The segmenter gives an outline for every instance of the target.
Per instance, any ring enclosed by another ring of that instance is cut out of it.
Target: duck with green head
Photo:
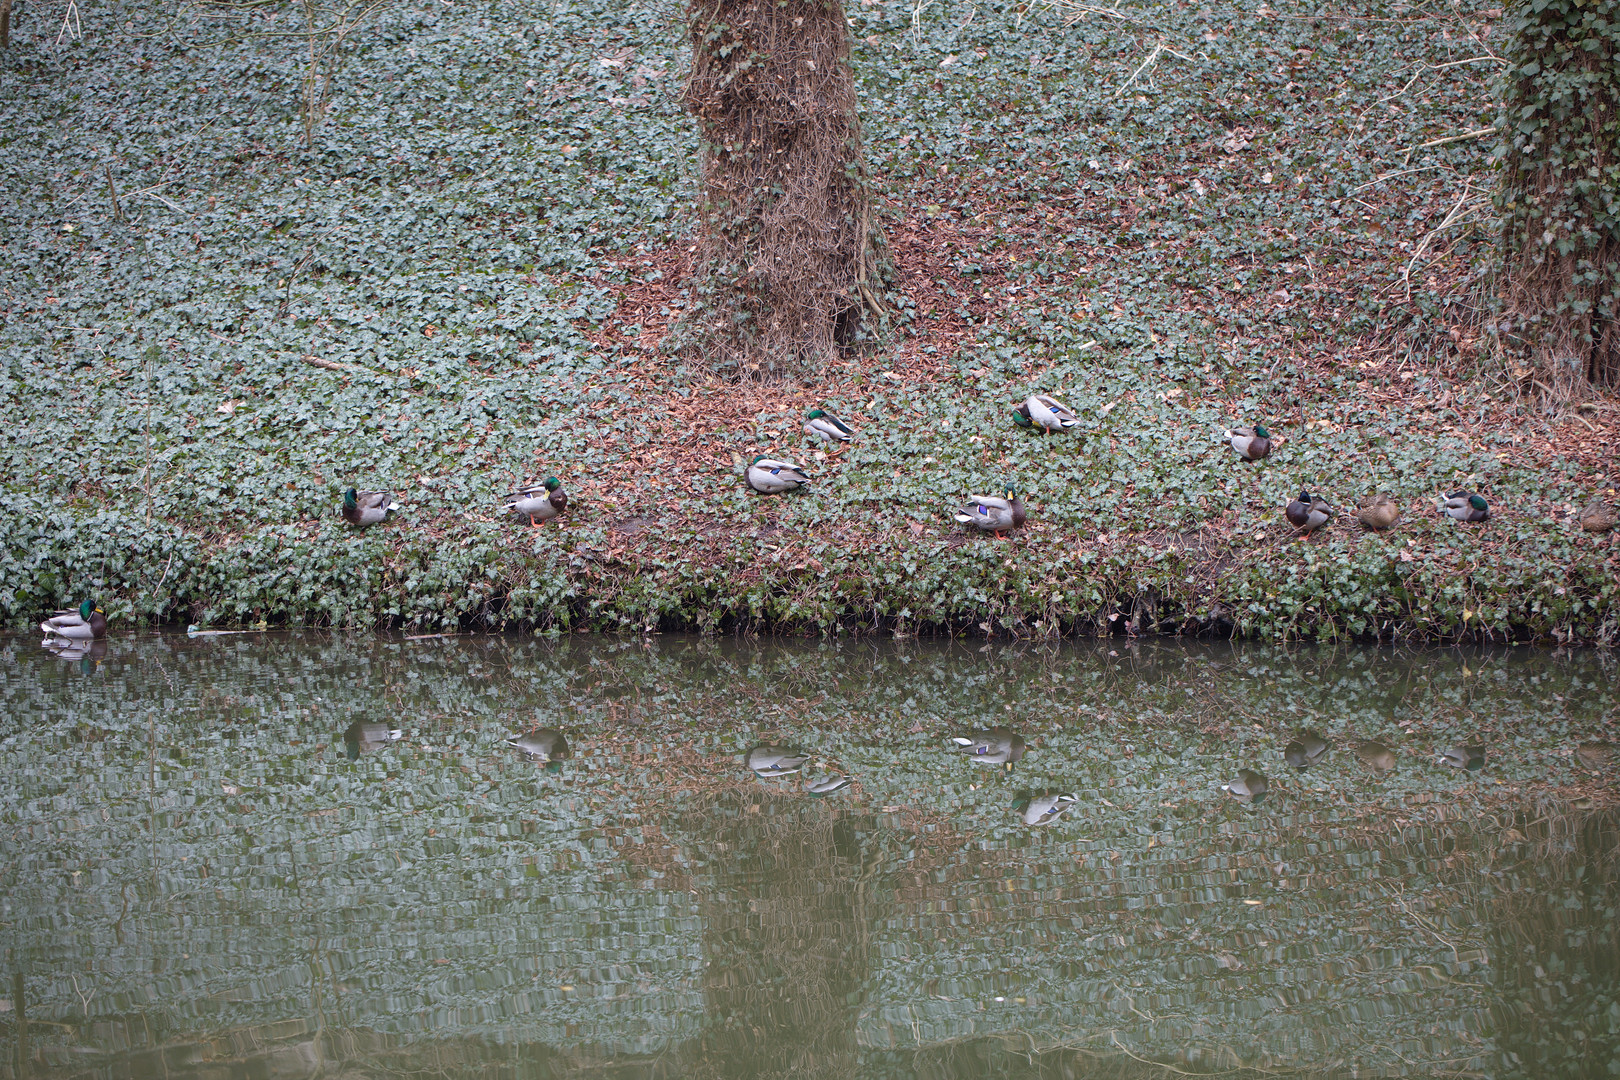
[[[520,486],[506,497],[509,501],[504,504],[503,509],[529,518],[532,527],[557,517],[567,508],[568,498],[558,478],[550,475],[543,482]]]
[[[1331,505],[1322,497],[1313,495],[1302,489],[1298,498],[1289,502],[1285,508],[1285,518],[1303,535],[1308,535],[1328,522],[1332,509]]]
[[[847,444],[852,440],[853,431],[837,417],[828,411],[818,408],[808,412],[803,427],[804,434],[820,442]]]
[[[351,487],[344,492],[341,516],[355,527],[365,527],[385,521],[391,513],[401,508],[389,492],[369,491],[359,491]]]
[[[106,637],[107,623],[103,610],[91,600],[84,600],[78,609],[57,611],[40,624],[41,631],[49,638],[66,639],[74,641],[88,641]]]
[[[1257,424],[1251,427],[1241,427],[1223,430],[1223,434],[1235,451],[1245,460],[1256,461],[1266,457],[1273,447],[1273,441],[1265,427]]]
[[[993,532],[998,538],[1005,539],[1005,532],[1022,526],[1026,519],[1026,510],[1017,489],[1009,484],[1003,490],[1003,496],[969,495],[969,503],[955,512],[953,519],[959,523],[972,525],[982,531]]]
[[[1440,513],[1457,521],[1471,523],[1487,521],[1491,515],[1487,501],[1481,495],[1465,490],[1460,490],[1448,494],[1439,510]]]

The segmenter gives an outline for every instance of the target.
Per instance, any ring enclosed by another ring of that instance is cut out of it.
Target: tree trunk
[[[1513,35],[1502,93],[1506,109],[1499,122],[1503,138],[1500,157],[1505,323],[1501,329],[1508,352],[1528,364],[1520,373],[1560,400],[1583,396],[1593,387],[1620,387],[1620,0],[1517,0],[1509,7],[1509,27]]]
[[[689,0],[688,19],[694,57],[684,99],[700,126],[702,190],[697,226],[696,301],[682,329],[681,347],[704,357],[715,370],[751,379],[803,374],[885,325],[883,291],[892,274],[884,239],[873,219],[850,65],[850,41],[841,0]]]

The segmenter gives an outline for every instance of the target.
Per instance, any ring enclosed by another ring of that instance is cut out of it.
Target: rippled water
[[[689,638],[521,640],[149,635],[116,637],[102,655],[55,657],[27,638],[0,639],[0,745],[7,781],[0,807],[0,1023],[6,1076],[303,1077],[341,1073],[511,1077],[1052,1077],[1253,1071],[1326,1075],[1620,1076],[1620,820],[1611,809],[1615,766],[1577,744],[1617,738],[1616,657],[1604,653],[1306,650],[1145,642],[1039,648],[993,645],[748,643]],[[1028,746],[1009,769],[951,751],[951,734],[1005,726]],[[761,744],[805,752],[800,771],[761,780],[741,760]],[[1042,792],[1076,797],[1054,824],[1029,828],[1015,804]],[[534,728],[560,733],[568,755],[550,764],[504,741]],[[1330,749],[1304,773],[1284,766],[1284,744],[1308,728]],[[1246,806],[1220,790],[1244,766],[1267,775],[1270,794]],[[1477,772],[1439,766],[1434,754],[1458,743],[1486,748]],[[823,797],[805,787],[841,774],[854,782]]]

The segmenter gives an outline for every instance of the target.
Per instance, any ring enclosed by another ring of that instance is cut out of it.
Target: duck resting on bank
[[[385,521],[391,513],[401,508],[389,492],[369,491],[358,491],[351,487],[344,492],[341,517],[356,527],[365,527]]]
[[[57,611],[40,624],[40,630],[49,638],[65,639],[73,641],[87,641],[106,638],[107,623],[103,610],[91,600],[84,600],[78,609]]]
[[[507,495],[508,502],[504,505],[504,509],[529,518],[532,527],[557,517],[567,508],[567,495],[557,477],[551,476],[538,483],[524,485]]]
[[[972,525],[982,531],[993,532],[998,538],[1005,539],[1005,532],[1023,525],[1026,519],[1026,511],[1016,488],[1009,486],[1004,489],[1004,496],[970,495],[968,504],[955,512],[953,519],[959,523]]]

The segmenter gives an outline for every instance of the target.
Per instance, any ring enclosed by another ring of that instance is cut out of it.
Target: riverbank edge
[[[86,515],[15,497],[41,512],[11,515],[0,536],[0,617],[8,627],[30,627],[51,610],[95,598],[116,626],[171,624],[489,631],[682,631],[800,635],[860,633],[1048,638],[1160,634],[1279,640],[1371,640],[1425,642],[1535,642],[1613,646],[1620,641],[1620,549],[1611,534],[1548,539],[1546,532],[1492,537],[1486,527],[1436,525],[1421,533],[1370,533],[1343,526],[1304,541],[1281,527],[1250,535],[1198,533],[1106,536],[1080,542],[1030,529],[1005,541],[939,526],[920,536],[903,526],[842,542],[795,534],[743,535],[716,527],[645,532],[645,543],[610,526],[569,524],[533,529],[488,519],[392,523],[358,532],[335,520],[274,525],[232,535],[157,520],[130,530],[131,519],[108,510]]]

